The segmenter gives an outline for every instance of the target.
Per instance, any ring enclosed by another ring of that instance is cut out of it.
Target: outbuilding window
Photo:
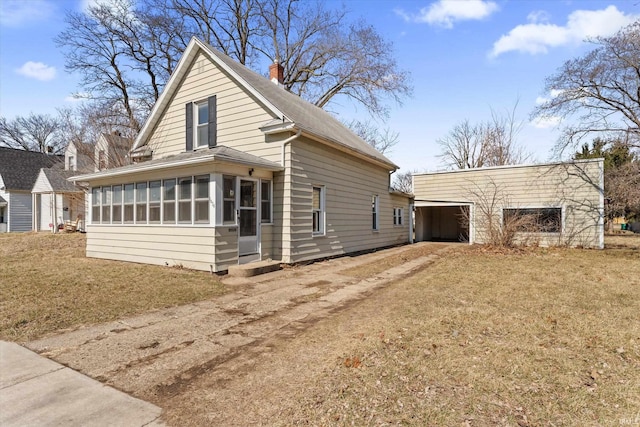
[[[560,233],[562,229],[562,208],[509,208],[503,209],[503,225],[513,227],[515,231],[524,232]]]

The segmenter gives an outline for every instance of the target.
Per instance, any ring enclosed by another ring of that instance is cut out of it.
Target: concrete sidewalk
[[[9,426],[164,426],[159,419],[161,408],[141,400],[137,399],[46,358],[14,343],[0,341],[0,426]]]

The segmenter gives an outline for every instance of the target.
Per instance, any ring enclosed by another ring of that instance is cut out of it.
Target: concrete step
[[[258,275],[267,273],[279,270],[281,267],[280,261],[275,261],[269,260],[267,261],[262,261],[254,262],[246,264],[229,266],[228,271],[228,275],[234,277],[252,277]]]

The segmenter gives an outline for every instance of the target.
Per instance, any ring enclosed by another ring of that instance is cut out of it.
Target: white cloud
[[[548,23],[548,16],[539,11],[530,14],[528,18],[530,23],[516,26],[506,35],[501,36],[499,40],[495,42],[489,56],[496,57],[503,53],[514,51],[532,54],[546,53],[549,48],[570,44],[578,44],[587,38],[601,36],[605,37],[613,35],[621,28],[631,23],[640,17],[640,15],[626,15],[614,6],[609,6],[605,9],[592,11],[586,10],[578,10],[571,13],[568,18],[566,25],[562,26]]]
[[[535,104],[538,105],[545,103],[556,97],[565,91],[561,89],[553,89],[549,92],[548,96],[538,96],[535,101]]]
[[[426,23],[433,25],[441,26],[448,29],[453,28],[453,22],[469,20],[480,20],[489,16],[493,13],[498,10],[498,6],[494,1],[482,0],[468,0],[464,1],[456,0],[439,0],[426,8],[421,8],[418,14],[410,14],[400,9],[396,9],[395,13],[406,21],[411,22]]]
[[[21,67],[15,70],[19,74],[28,77],[43,81],[46,81],[54,79],[56,74],[56,69],[52,66],[47,66],[46,64],[39,62],[28,61]]]
[[[27,24],[45,20],[52,16],[55,10],[55,3],[45,0],[2,0],[0,3],[0,25],[8,27],[19,27]]]
[[[553,116],[549,117],[537,117],[529,123],[536,128],[540,129],[544,129],[553,128],[557,126],[561,123],[561,118],[557,116]]]

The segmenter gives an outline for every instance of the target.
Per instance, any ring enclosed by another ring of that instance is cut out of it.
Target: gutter
[[[297,133],[282,141],[281,158],[281,165],[284,169],[285,165],[285,149],[286,145],[290,143],[301,135],[302,131],[301,129],[298,129]]]

